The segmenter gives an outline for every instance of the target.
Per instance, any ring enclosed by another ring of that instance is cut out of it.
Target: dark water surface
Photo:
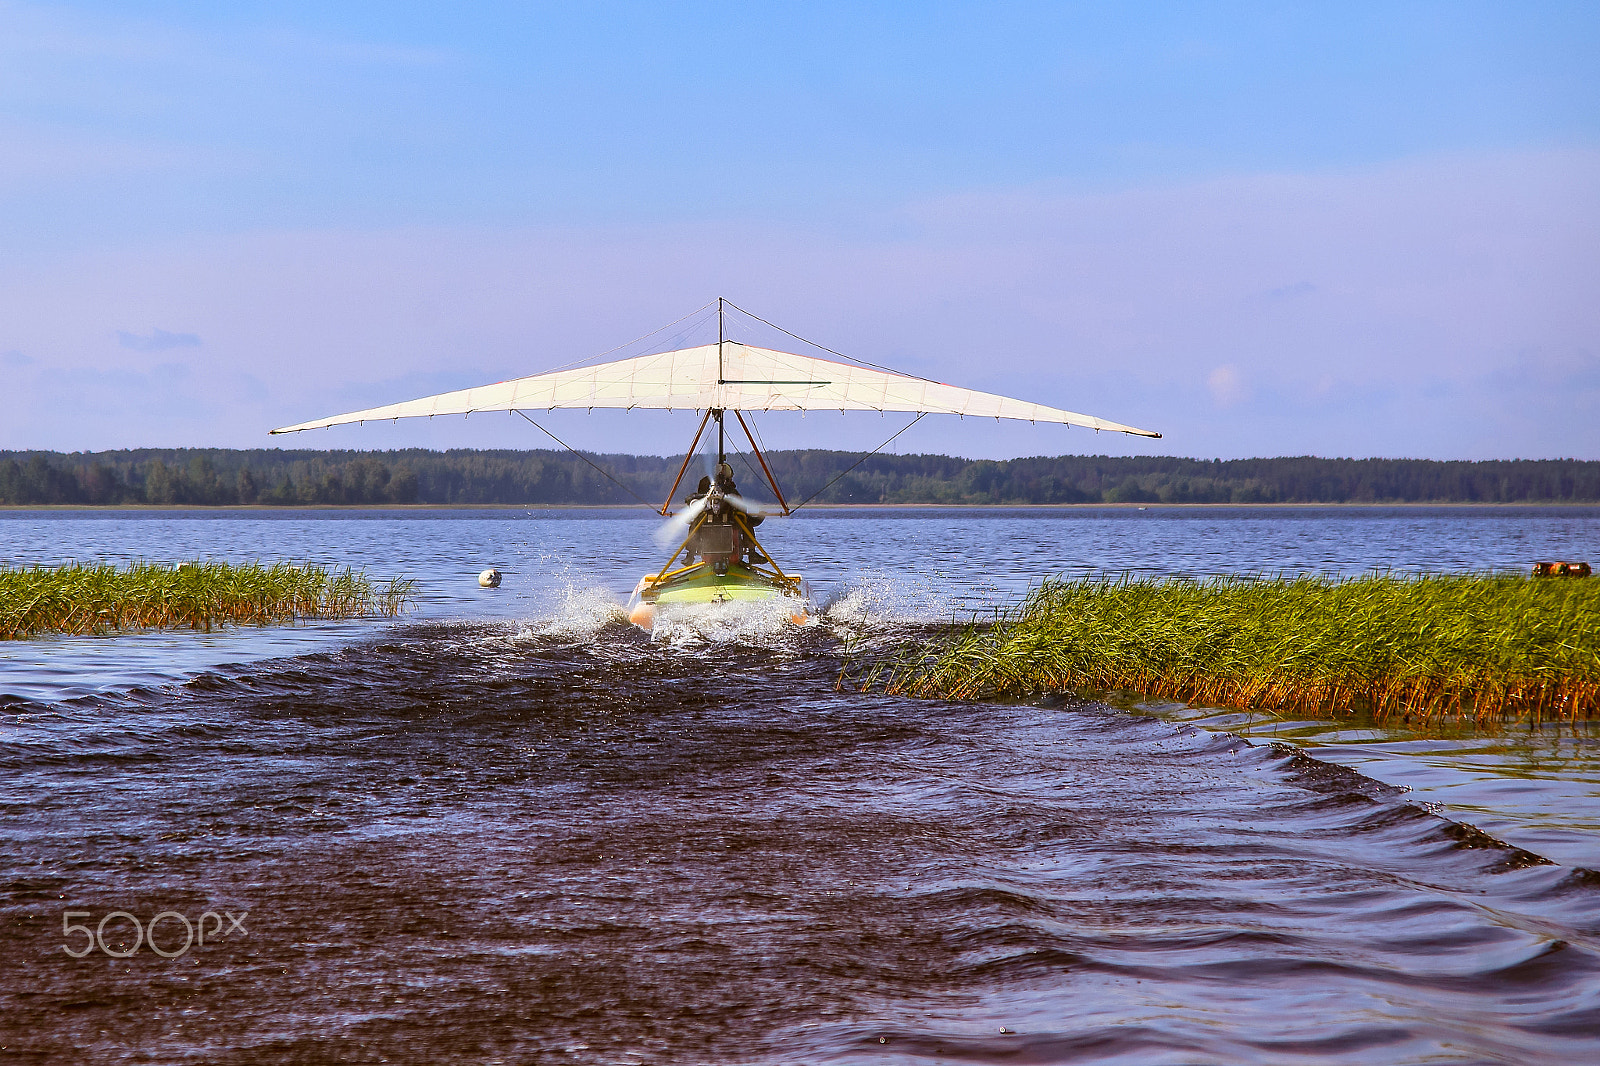
[[[0,516],[9,563],[78,558],[311,558],[415,575],[426,585],[420,616],[407,622],[214,635],[15,642],[0,672],[0,1062],[621,1062],[1574,1063],[1600,1058],[1600,876],[1462,824],[1474,803],[1523,832],[1556,831],[1516,804],[1566,808],[1566,843],[1581,853],[1598,803],[1583,781],[1591,732],[1549,741],[1541,800],[1495,806],[1492,785],[1542,776],[1487,772],[1485,788],[1442,805],[1363,771],[1396,759],[1426,778],[1448,751],[1393,748],[1346,768],[1320,755],[1359,748],[1360,738],[1290,736],[1320,757],[1230,734],[1240,721],[1194,724],[1066,697],[1031,706],[912,701],[837,691],[842,641],[901,640],[966,607],[1004,601],[1047,573],[1139,561],[1142,572],[1399,568],[1507,568],[1529,555],[1592,555],[1600,517],[1569,510],[1321,517],[1244,511],[1181,519],[1150,513],[836,514],[785,524],[773,538],[832,602],[820,624],[797,630],[755,610],[671,619],[654,638],[616,620],[615,601],[639,570],[642,525],[618,514],[488,518]],[[95,929],[113,911],[160,923],[156,946],[176,954],[188,919],[207,936],[171,959],[134,945],[132,921],[111,917],[93,949],[62,921]],[[510,575],[492,594],[468,583],[491,563]]]

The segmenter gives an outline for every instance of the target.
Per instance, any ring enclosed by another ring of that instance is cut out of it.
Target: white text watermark
[[[129,958],[146,945],[155,954],[168,959],[180,957],[194,947],[203,946],[208,937],[213,941],[239,933],[247,936],[243,923],[248,911],[239,913],[207,911],[201,914],[197,923],[177,911],[161,911],[144,923],[128,911],[116,910],[105,914],[95,926],[77,923],[74,919],[93,919],[93,911],[64,911],[63,916],[63,936],[69,941],[61,949],[72,958],[83,958],[97,949],[112,958]],[[83,938],[79,948],[72,943],[79,935]],[[162,933],[158,942],[158,927]]]

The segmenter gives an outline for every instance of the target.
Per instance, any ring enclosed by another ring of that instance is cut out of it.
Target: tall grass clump
[[[1105,579],[1047,581],[1011,613],[873,667],[863,681],[895,693],[948,698],[1023,697],[1060,690],[1120,690],[1218,707],[1283,709],[1304,714],[1371,713],[1375,718],[1455,716],[1484,720],[1511,715],[1591,719],[1600,711],[1600,581],[1483,575],[1409,577],[1175,580]]]
[[[415,582],[395,578],[379,588],[364,573],[310,565],[198,562],[174,567],[142,561],[122,569],[111,565],[73,563],[58,567],[0,568],[0,639],[21,639],[44,633],[81,634],[136,629],[176,628],[209,629],[218,624],[269,624],[301,619],[338,619],[370,614],[395,616],[411,598]]]

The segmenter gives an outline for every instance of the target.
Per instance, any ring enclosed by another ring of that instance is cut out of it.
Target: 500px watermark
[[[127,958],[136,954],[142,945],[147,945],[154,954],[170,959],[182,956],[193,946],[203,946],[208,935],[215,941],[219,935],[224,939],[236,932],[247,935],[243,922],[248,912],[239,913],[207,911],[200,915],[197,928],[185,915],[172,911],[159,912],[145,924],[129,912],[119,910],[106,913],[95,927],[75,923],[74,919],[93,917],[90,911],[63,911],[63,936],[69,940],[79,933],[85,938],[81,949],[76,949],[69,943],[62,946],[64,952],[73,958],[83,958],[97,949],[114,958]],[[157,943],[157,927],[164,924],[169,928],[162,933],[169,947]],[[183,936],[182,945],[174,950],[167,949],[176,942],[180,924]],[[111,929],[111,943],[107,939],[107,926],[115,922]],[[129,933],[133,936],[131,946],[126,943]],[[208,931],[208,919],[213,923]],[[228,924],[224,929],[224,915]]]

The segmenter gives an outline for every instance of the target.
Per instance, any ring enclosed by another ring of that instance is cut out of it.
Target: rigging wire
[[[913,420],[875,448],[864,454],[854,463],[817,491],[796,506],[790,508],[792,513],[804,507],[860,465],[873,455],[880,451],[899,436],[908,430],[923,418],[928,412],[918,413]]]
[[[707,311],[714,306],[716,301],[712,301],[660,327],[623,344],[619,345],[600,353],[592,358],[598,359],[630,346],[657,334],[661,333],[672,327],[693,317]]]
[[[760,472],[751,462],[750,458],[735,444],[729,444],[735,454],[739,456],[751,474],[755,481],[759,484],[764,481],[764,477]],[[741,492],[740,495],[748,495],[747,493]]]
[[[753,412],[750,412],[746,423],[753,434],[757,447],[764,453],[769,453],[770,451],[759,428],[754,419]],[[781,487],[777,483],[776,475],[769,471],[767,475],[772,478],[774,488],[781,498]]]
[[[911,375],[856,357],[847,355],[803,337],[741,308],[729,301],[724,300],[727,306],[792,338],[848,361],[904,377],[909,377],[935,384],[943,384],[930,379]]]
[[[750,416],[747,423],[753,432],[756,439],[756,442],[763,452],[771,451],[764,442],[764,438],[753,416],[753,412],[749,412]]]
[[[568,445],[554,434],[531,418],[524,412],[520,410],[514,410],[518,415],[562,446],[644,505],[654,510],[654,505],[646,501],[630,488],[601,467],[590,460],[580,452]]]
[[[594,355],[582,356],[566,364],[549,369],[539,373],[552,373],[586,364],[604,357],[631,346],[667,330],[676,325],[705,312],[715,306],[716,301],[712,301],[662,326],[625,343]]]

